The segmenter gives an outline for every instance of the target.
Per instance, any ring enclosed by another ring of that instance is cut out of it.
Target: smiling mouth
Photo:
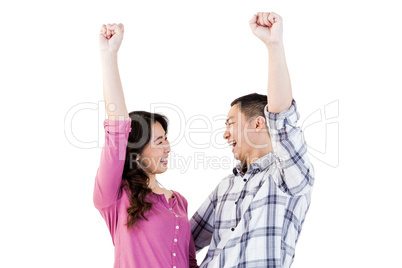
[[[159,161],[163,164],[167,164],[168,163],[168,159],[167,158],[163,158]]]
[[[232,152],[236,146],[237,142],[233,140],[233,142],[232,140],[229,144],[229,146],[232,146],[233,150],[232,148]]]

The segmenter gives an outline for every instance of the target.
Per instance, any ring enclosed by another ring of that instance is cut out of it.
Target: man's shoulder
[[[232,173],[229,174],[222,179],[219,184],[225,183],[229,183],[233,181],[235,177],[236,176]]]
[[[217,193],[222,191],[226,191],[227,188],[232,184],[233,184],[234,178],[235,180],[235,175],[232,173],[230,173],[222,179],[221,180],[216,187],[214,192]]]

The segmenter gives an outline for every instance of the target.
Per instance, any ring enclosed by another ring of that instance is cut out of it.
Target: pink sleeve
[[[189,267],[192,268],[199,268],[198,263],[197,265],[196,253],[194,240],[190,229],[190,235],[189,252]],[[183,196],[184,203],[185,201],[186,215],[187,213],[188,203],[187,201]]]
[[[131,118],[126,120],[120,121],[109,120],[109,119],[104,120],[105,138],[105,143],[101,153],[100,164],[97,171],[94,189],[93,200],[95,207],[99,210],[111,205],[117,201],[122,180],[122,175],[125,161],[128,136],[131,130]]]
[[[189,254],[189,267],[192,268],[199,268],[198,263],[197,265],[196,254],[194,240],[192,234],[190,234]]]

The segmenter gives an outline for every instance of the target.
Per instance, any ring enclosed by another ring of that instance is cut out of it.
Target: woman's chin
[[[166,172],[168,170],[168,166],[167,165],[163,165],[159,167],[157,171],[158,175],[159,174]]]

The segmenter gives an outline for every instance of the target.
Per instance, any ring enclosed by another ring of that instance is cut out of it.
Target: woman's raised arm
[[[117,55],[119,49],[124,35],[124,26],[121,24],[102,24],[99,37],[99,45],[103,76],[103,92],[106,109],[109,120],[126,120],[130,118],[126,107],[124,95],[118,68]]]
[[[108,217],[103,210],[118,200],[122,181],[122,174],[124,167],[126,150],[131,123],[126,107],[124,96],[119,74],[117,62],[117,53],[123,37],[124,29],[122,24],[102,25],[99,38],[100,53],[101,57],[103,74],[103,87],[104,97],[108,119],[104,120],[105,138],[105,145],[102,150],[99,167],[96,175],[93,199],[95,207],[100,210],[103,217]]]

